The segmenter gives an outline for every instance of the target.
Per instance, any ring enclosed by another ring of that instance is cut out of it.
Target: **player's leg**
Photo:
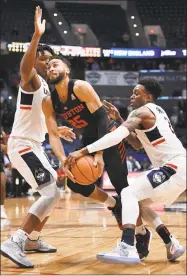
[[[88,185],[82,185],[75,183],[72,182],[68,180],[68,184],[67,185],[74,193],[78,193],[85,197],[87,197],[91,199],[102,203],[106,205],[104,206],[110,207],[114,207],[116,203],[116,199],[112,196],[108,194],[94,184]]]
[[[25,248],[25,244],[29,243],[33,245],[32,250],[36,250],[41,252],[40,247],[46,247],[46,244],[38,242],[39,246],[37,246],[37,242],[28,242],[29,235],[45,218],[49,216],[52,210],[60,198],[60,192],[56,185],[55,179],[49,170],[44,167],[39,158],[32,150],[26,152],[18,150],[13,152],[9,153],[10,160],[13,164],[20,172],[28,183],[34,188],[37,189],[41,196],[31,207],[29,211],[27,216],[23,222],[20,228],[14,233],[10,239],[2,243],[1,248],[1,252],[4,256],[9,258],[21,267],[33,267],[33,265],[27,257],[22,253]],[[31,245],[28,246],[31,248]]]
[[[152,170],[145,173],[139,177],[137,177],[133,184],[126,188],[121,192],[122,204],[122,211],[123,231],[120,245],[119,250],[110,252],[105,255],[105,259],[117,262],[129,263],[131,262],[135,263],[139,261],[138,260],[135,250],[134,242],[135,226],[139,213],[139,207],[138,202],[145,199],[150,198],[155,201],[161,201],[165,204],[169,198],[171,204],[186,188],[186,175],[184,167],[185,159],[179,162],[179,169],[177,165],[175,170],[167,164],[161,167]],[[179,247],[177,253],[173,254],[173,258],[168,259],[173,261],[184,253],[184,249]],[[177,164],[177,160],[175,160],[175,164]],[[180,185],[176,184],[180,182]]]
[[[121,190],[122,192],[123,188],[128,187],[128,183],[127,176],[128,173],[125,155],[126,154],[125,149],[125,145],[123,142],[118,145],[111,148],[105,150],[103,155],[106,166],[106,169],[112,184],[115,188],[115,189],[119,196],[121,195]],[[151,240],[152,239],[152,235],[151,231],[144,226],[142,219],[140,214],[137,220],[136,227],[136,246],[141,260],[145,259],[145,257],[147,257],[149,253]],[[121,202],[120,200],[120,204],[116,204],[115,208],[110,208],[116,219],[121,230],[122,230],[122,219]],[[117,198],[116,201],[118,202]]]
[[[178,256],[184,252],[183,248],[179,241],[171,234],[169,230],[164,224],[156,212],[155,212],[149,207],[153,202],[149,199],[145,199],[147,200],[140,201],[139,204],[141,212],[142,218],[151,226],[155,229],[155,230],[162,240],[166,247],[167,253],[167,257],[169,261],[174,261]]]
[[[56,248],[55,248],[52,246],[47,244],[40,240],[40,234],[47,221],[49,218],[49,216],[47,216],[38,224],[37,224],[33,231],[30,233],[29,237],[26,242],[25,249],[25,251],[35,251],[45,253],[43,252],[49,253],[56,252]],[[51,174],[56,181],[57,178],[57,174],[55,170],[52,167],[48,159],[48,158],[41,147],[35,147],[35,152],[39,158],[41,162],[44,166]]]
[[[7,215],[4,208],[4,204],[6,195],[6,176],[2,165],[0,165],[0,182],[1,190],[0,199],[0,203],[1,207],[0,214],[1,219],[6,219],[7,217]]]

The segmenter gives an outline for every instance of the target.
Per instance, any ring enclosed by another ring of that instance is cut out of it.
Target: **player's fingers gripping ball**
[[[82,157],[81,157],[74,162],[71,166],[71,171],[75,178],[77,183],[84,185],[89,185],[93,183],[99,178],[100,174],[100,167],[97,163],[97,165],[94,165],[94,157],[87,155]]]

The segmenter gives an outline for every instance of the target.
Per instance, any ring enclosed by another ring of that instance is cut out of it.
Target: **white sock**
[[[21,229],[18,229],[13,235],[13,240],[16,242],[20,240],[20,239],[25,242],[28,237],[28,233],[27,233]]]
[[[32,240],[38,240],[39,236],[40,236],[40,232],[34,230],[34,232],[33,230],[29,236],[29,239]]]
[[[143,224],[139,226],[136,226],[135,233],[136,231],[136,236],[138,234],[145,235],[146,233],[146,229],[144,225]]]
[[[113,208],[116,204],[116,202],[115,198],[110,195],[108,195],[108,197],[105,202],[104,201],[105,206]]]

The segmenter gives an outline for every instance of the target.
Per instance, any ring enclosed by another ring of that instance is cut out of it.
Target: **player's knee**
[[[88,197],[92,194],[95,189],[95,185],[94,184],[88,185],[82,185],[71,182],[68,181],[67,187],[68,186],[74,193],[78,193],[84,196],[84,197]]]
[[[41,196],[31,207],[29,211],[29,213],[31,213],[38,217],[40,220],[41,221],[47,216],[49,216],[55,205],[56,205],[60,198],[60,191],[56,185],[56,183],[52,183],[46,187],[41,188],[39,191],[39,192]]]
[[[126,200],[128,198],[132,196],[134,196],[134,194],[132,189],[129,185],[128,187],[122,189],[121,194],[121,198],[122,200]]]

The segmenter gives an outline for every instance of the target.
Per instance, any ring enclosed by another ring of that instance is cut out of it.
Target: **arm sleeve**
[[[113,146],[118,144],[119,143],[125,138],[129,135],[129,131],[126,127],[122,126],[121,126],[112,132],[107,134],[103,137],[94,143],[90,145],[87,146],[87,149],[89,153],[91,153],[99,151],[104,149],[109,148]]]
[[[100,108],[95,111],[92,115],[94,118],[95,123],[97,127],[98,132],[97,133],[98,136],[96,137],[99,139],[104,136],[104,135],[108,133],[108,128],[109,122],[107,114],[103,106],[100,107]]]

